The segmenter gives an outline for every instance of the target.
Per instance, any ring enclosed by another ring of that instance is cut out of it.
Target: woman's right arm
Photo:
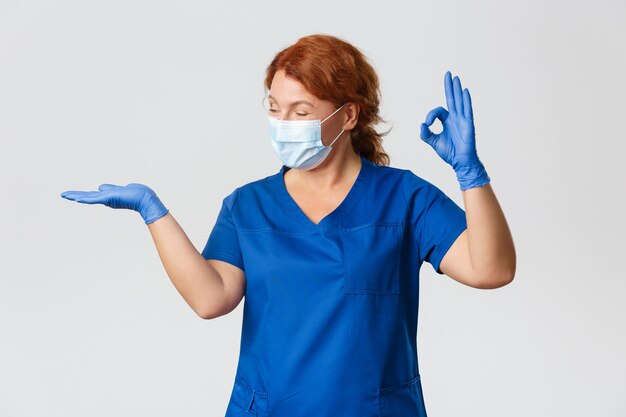
[[[245,293],[245,272],[239,268],[226,262],[215,260],[205,260],[201,253],[195,248],[184,231],[169,211],[166,215],[147,225],[149,229],[161,260],[170,279],[178,291],[192,309],[201,317],[205,319],[212,319],[229,313],[239,304]]]
[[[211,259],[205,260],[202,254],[198,252],[180,226],[152,189],[144,184],[132,183],[123,186],[108,184],[101,184],[96,191],[64,191],[60,196],[66,199],[87,204],[102,204],[117,209],[128,209],[136,211],[141,215],[145,223],[149,228],[161,259],[168,275],[176,288],[190,306],[200,317],[208,319],[227,314],[239,304],[245,292],[245,275],[243,270],[226,262]]]

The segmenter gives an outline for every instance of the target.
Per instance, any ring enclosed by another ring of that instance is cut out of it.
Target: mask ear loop
[[[345,103],[337,109],[330,115],[320,122],[320,125],[335,114],[347,103]]]
[[[337,109],[330,115],[321,122],[320,121],[320,125],[329,118],[331,117],[341,109],[346,103],[345,103]],[[331,143],[331,144],[327,146],[331,147],[334,143],[341,135],[345,130],[343,128],[342,130],[337,136]]]
[[[332,146],[337,139],[343,134],[345,130],[342,129],[342,130],[332,142],[329,146],[328,144],[329,147],[333,147]]]

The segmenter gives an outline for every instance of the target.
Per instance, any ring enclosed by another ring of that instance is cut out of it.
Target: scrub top
[[[437,187],[408,170],[376,164],[361,156],[361,167],[357,179],[341,204],[317,224],[310,220],[291,197],[286,188],[283,175],[289,168],[283,165],[278,173],[242,186],[223,199],[222,206],[202,254],[204,258],[227,262],[245,271],[246,285],[239,360],[226,416],[291,417],[399,417],[426,416],[417,356],[417,330],[420,266],[427,260],[440,275],[439,264],[448,249],[467,226],[464,210]]]

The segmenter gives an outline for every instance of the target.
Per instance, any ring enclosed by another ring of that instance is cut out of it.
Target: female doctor
[[[88,204],[98,203],[139,212],[150,231],[167,274],[186,302],[203,319],[215,318],[230,313],[245,296],[239,361],[226,416],[290,417],[299,416],[336,417],[391,417],[426,416],[417,357],[417,326],[420,267],[425,260],[438,272],[468,286],[484,289],[498,288],[513,281],[516,259],[512,236],[476,150],[472,107],[468,89],[462,89],[459,78],[446,72],[444,82],[447,108],[434,108],[421,126],[421,138],[456,172],[466,212],[435,186],[409,170],[391,167],[381,145],[383,134],[372,127],[379,122],[379,79],[364,55],[354,46],[336,37],[318,34],[304,37],[278,53],[267,68],[265,82],[270,142],[283,164],[278,172],[235,189],[223,202],[214,227],[202,252],[198,251],[152,189],[136,182],[123,186],[101,184],[98,191],[66,191],[61,197]],[[443,122],[443,131],[435,135],[429,128],[436,118]]]

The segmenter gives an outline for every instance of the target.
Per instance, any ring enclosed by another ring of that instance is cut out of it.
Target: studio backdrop
[[[367,56],[381,79],[383,130],[393,127],[382,143],[394,167],[408,169],[437,186],[462,207],[462,195],[453,170],[419,136],[419,128],[430,109],[445,105],[444,76],[449,69],[471,91],[478,152],[512,231],[517,255],[516,277],[510,285],[492,290],[473,289],[436,272],[425,262],[420,273],[418,356],[428,416],[522,417],[587,416],[622,417],[626,415],[626,281],[624,271],[624,196],[626,64],[626,4],[619,0],[498,2],[494,1],[400,2],[291,2],[33,1],[0,0],[0,357],[0,417],[63,416],[223,416],[232,389],[240,343],[243,301],[231,314],[204,321],[185,302],[166,275],[146,225],[136,212],[70,202],[59,196],[65,190],[96,190],[100,184],[143,183],[153,188],[200,252],[204,247],[225,196],[241,185],[277,173],[282,165],[270,143],[263,103],[265,70],[274,54],[306,34],[323,33],[337,36],[355,45]]]

